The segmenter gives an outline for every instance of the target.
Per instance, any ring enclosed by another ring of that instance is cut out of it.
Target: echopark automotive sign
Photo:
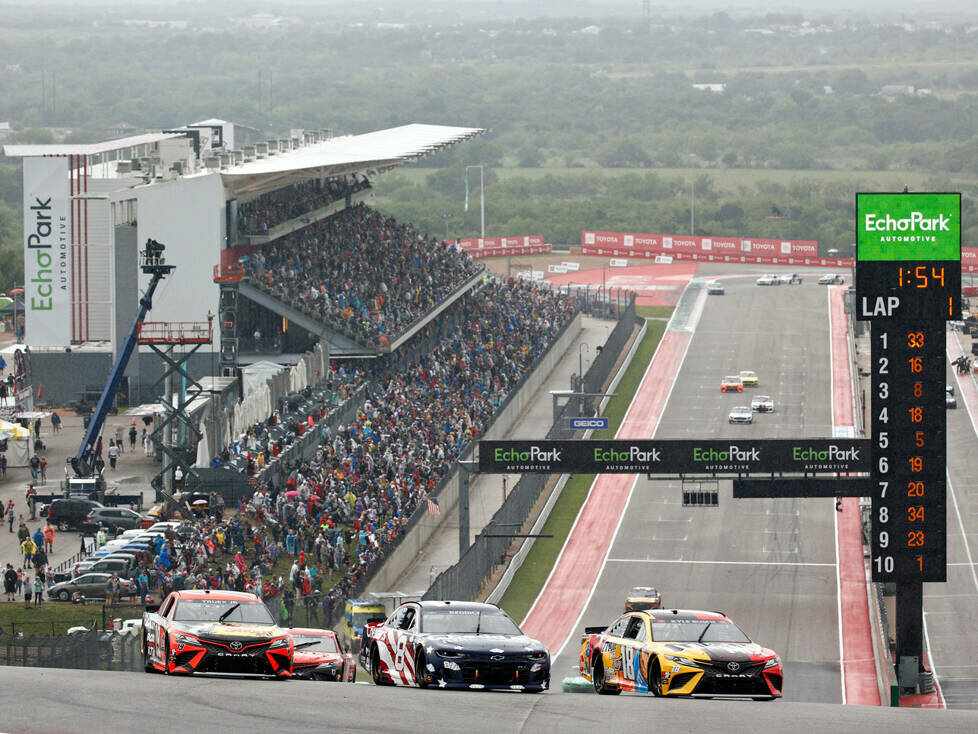
[[[479,442],[479,471],[486,473],[606,473],[695,474],[808,473],[865,472],[870,470],[870,443],[868,439],[751,439],[745,440],[575,440],[557,441],[487,440]]]

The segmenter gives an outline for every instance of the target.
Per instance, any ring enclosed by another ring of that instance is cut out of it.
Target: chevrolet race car
[[[631,589],[626,598],[624,608],[625,612],[649,609],[657,609],[662,607],[661,595],[654,587],[644,586],[639,586]]]
[[[771,397],[764,395],[759,395],[752,398],[751,405],[751,409],[756,412],[774,412],[774,402]]]
[[[581,643],[579,666],[581,676],[591,681],[596,693],[617,696],[621,691],[650,692],[655,696],[742,697],[769,700],[781,697],[783,688],[783,666],[777,654],[752,642],[732,621],[720,612],[660,609],[626,613],[607,628],[586,628]]]
[[[293,642],[287,631],[276,626],[267,608],[256,594],[241,592],[201,590],[172,591],[159,606],[148,606],[143,618],[141,645],[144,667],[147,672],[160,671],[167,674],[214,673],[255,675],[285,679],[292,675]]]
[[[334,631],[325,629],[316,629],[294,628],[288,630],[288,634],[292,639],[294,646],[292,678],[321,681],[356,682],[356,662],[353,655],[343,651]]]
[[[471,602],[445,601],[422,601],[401,604],[386,621],[366,625],[366,644],[361,646],[360,663],[370,673],[375,684],[468,689],[504,689],[534,692],[547,690],[550,680],[550,658],[548,650],[542,643],[525,636],[509,616],[495,605]]]
[[[739,375],[734,375],[730,376],[725,376],[721,382],[721,392],[731,392],[735,391],[739,393],[743,391],[743,383]]]

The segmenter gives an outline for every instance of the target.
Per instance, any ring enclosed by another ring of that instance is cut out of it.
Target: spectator
[[[62,420],[60,416],[57,412],[52,412],[51,419],[53,433],[57,433],[61,431],[62,425]]]
[[[43,600],[42,598],[44,587],[43,576],[43,572],[41,572],[34,578],[33,588],[34,606],[40,606]]]
[[[119,456],[119,448],[114,439],[110,439],[109,446],[107,450],[107,454],[109,459],[111,470],[116,470],[117,460]]]

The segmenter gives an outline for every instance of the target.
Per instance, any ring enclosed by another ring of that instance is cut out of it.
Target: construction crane
[[[139,302],[140,307],[116,359],[109,377],[102,392],[78,452],[69,461],[77,480],[88,480],[90,484],[92,478],[98,475],[95,464],[99,452],[102,429],[114,401],[128,363],[137,344],[139,327],[152,307],[152,297],[160,281],[167,275],[174,270],[175,266],[165,264],[164,245],[152,239],[147,239],[144,250],[140,254],[140,267],[142,272],[151,276],[150,282]],[[72,479],[68,478],[68,488],[71,492]]]

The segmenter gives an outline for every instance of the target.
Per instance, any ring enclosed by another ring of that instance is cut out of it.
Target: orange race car
[[[721,381],[721,392],[736,392],[741,393],[743,390],[743,381],[739,375],[730,375],[724,377]]]
[[[265,604],[254,593],[214,590],[181,590],[171,592],[159,606],[148,606],[143,616],[142,648],[144,669],[148,672],[160,671],[166,674],[218,673],[283,678],[292,676],[293,642],[287,631],[276,626]]]

